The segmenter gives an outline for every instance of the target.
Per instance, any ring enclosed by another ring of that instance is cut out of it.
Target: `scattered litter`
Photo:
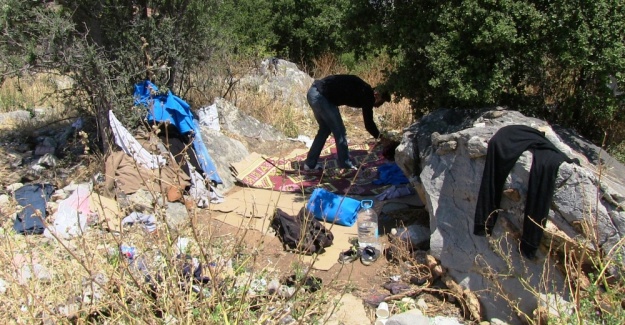
[[[392,199],[406,196],[411,195],[416,193],[413,187],[409,185],[393,185],[387,189],[383,192],[377,195],[375,198],[380,201]]]
[[[74,192],[70,196],[59,203],[58,209],[53,216],[54,220],[51,226],[45,229],[44,236],[50,238],[55,237],[50,233],[52,232],[57,236],[64,239],[69,239],[83,234],[86,230],[92,213],[90,209],[90,188],[89,184],[80,184]]]
[[[305,144],[307,148],[310,148],[312,144],[313,140],[307,136],[303,135],[298,135],[298,137],[296,138],[286,138],[289,140],[293,141],[297,141],[301,142]]]
[[[176,245],[177,248],[179,253],[184,253],[188,252],[189,247],[191,240],[188,238],[187,238],[182,237],[178,238]]]
[[[142,225],[147,232],[151,233],[156,231],[157,227],[156,222],[156,218],[151,214],[145,214],[138,212],[133,212],[122,220],[122,225],[128,225],[132,226],[136,223]]]
[[[135,257],[137,253],[137,251],[135,247],[125,245],[121,245],[120,250],[122,255],[127,258],[131,260],[133,260]]]
[[[199,124],[202,126],[206,126],[210,129],[217,131],[220,131],[220,126],[217,106],[214,102],[214,104],[200,108],[197,113],[199,120]]]
[[[15,199],[20,206],[24,207],[17,215],[14,225],[16,232],[20,234],[40,234],[44,233],[45,227],[43,221],[46,217],[46,202],[49,201],[51,196],[54,191],[54,187],[50,184],[30,184],[15,189],[14,194]]]

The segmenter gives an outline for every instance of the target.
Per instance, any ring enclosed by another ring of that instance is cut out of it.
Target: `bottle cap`
[[[372,208],[373,204],[373,201],[371,200],[362,200],[361,203],[361,207],[365,209]]]

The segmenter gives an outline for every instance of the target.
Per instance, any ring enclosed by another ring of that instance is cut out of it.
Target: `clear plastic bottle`
[[[359,248],[363,248],[367,246],[372,246],[378,249],[382,248],[380,246],[378,231],[378,218],[377,214],[373,209],[373,200],[363,200],[361,203],[361,208],[358,213],[357,220],[358,234],[358,238]]]

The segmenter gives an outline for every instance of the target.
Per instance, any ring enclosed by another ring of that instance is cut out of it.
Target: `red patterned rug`
[[[307,150],[297,150],[287,157],[282,158],[272,157],[264,157],[258,154],[253,154],[243,161],[233,165],[236,179],[242,184],[256,188],[272,189],[277,191],[296,192],[310,194],[315,188],[320,187],[337,194],[346,195],[357,195],[366,196],[379,194],[386,189],[389,185],[378,185],[371,183],[378,178],[377,168],[386,162],[382,154],[381,146],[375,146],[375,143],[349,146],[350,158],[362,167],[358,171],[339,169],[336,159],[336,147],[331,137],[322,152],[319,161],[325,168],[322,172],[303,171],[303,162],[306,158]]]

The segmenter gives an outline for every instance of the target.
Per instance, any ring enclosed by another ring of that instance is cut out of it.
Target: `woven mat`
[[[326,144],[320,156],[319,162],[326,167],[322,172],[303,171],[303,165],[308,149],[298,149],[284,157],[266,157],[259,154],[253,153],[241,162],[232,165],[235,177],[241,184],[255,188],[269,189],[284,192],[302,193],[309,194],[317,187],[321,187],[331,192],[341,195],[360,195],[365,196],[378,194],[384,191],[389,185],[378,185],[371,183],[378,178],[377,168],[386,162],[382,155],[380,146],[375,147],[375,143],[349,146],[350,159],[362,167],[357,171],[339,169],[336,158],[336,147],[331,137]]]

